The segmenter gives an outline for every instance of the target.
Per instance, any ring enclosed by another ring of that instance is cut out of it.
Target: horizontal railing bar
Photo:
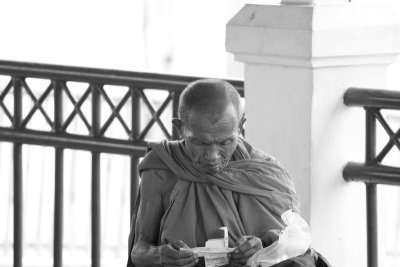
[[[108,153],[117,154],[122,154],[138,156],[143,156],[146,150],[147,144],[145,141],[136,141],[122,140],[104,137],[96,138],[89,136],[84,136],[62,133],[56,134],[56,133],[22,129],[20,130],[16,130],[8,128],[0,127],[0,141],[14,142],[35,145],[58,147],[80,150],[84,150]]]
[[[400,91],[386,90],[371,89],[361,88],[349,88],[344,95],[344,103],[348,106],[360,106],[369,108],[392,109],[400,109]]]
[[[379,184],[394,185],[400,185],[400,168],[382,165],[373,164],[375,165],[368,165],[361,163],[349,162],[345,167],[343,171],[343,176],[346,181],[359,181],[367,183]]]
[[[128,71],[94,68],[78,67],[46,64],[8,61],[0,60],[0,74],[6,75],[48,79],[64,81],[69,81],[86,82],[90,83],[95,82],[99,84],[120,85],[124,86],[132,85],[138,87],[157,89],[165,89],[175,91],[181,91],[189,83],[202,77],[163,74]],[[239,92],[243,97],[244,93],[244,84],[242,80],[227,79]]]

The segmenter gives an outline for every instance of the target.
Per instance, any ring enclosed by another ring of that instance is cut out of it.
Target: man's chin
[[[218,165],[214,167],[206,166],[201,166],[201,170],[205,173],[210,174],[215,174],[221,172],[222,168],[222,166],[220,165]]]

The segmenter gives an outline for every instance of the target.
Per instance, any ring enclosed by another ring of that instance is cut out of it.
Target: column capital
[[[247,5],[234,17],[227,24],[226,46],[227,50],[235,55],[235,59],[242,62],[272,65],[286,65],[304,67],[316,67],[371,64],[387,64],[393,62],[400,51],[400,23],[388,5],[358,5],[354,4],[326,5],[281,5]]]

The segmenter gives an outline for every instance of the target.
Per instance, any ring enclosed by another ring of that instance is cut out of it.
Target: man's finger
[[[239,246],[245,242],[246,242],[249,237],[250,236],[241,236],[236,242],[236,246]]]
[[[174,259],[189,258],[194,256],[194,254],[192,251],[188,250],[183,250],[181,251],[176,249],[172,247],[173,246],[169,244],[164,246],[163,247],[161,250],[161,257],[165,257]]]
[[[180,250],[180,248],[189,248],[188,245],[181,240],[176,240],[178,241],[174,241],[171,243],[172,247],[176,249],[176,250]]]
[[[262,248],[262,241],[258,237],[252,236],[248,236],[246,241],[237,246],[234,252],[237,251],[240,253],[242,253],[253,248],[253,247],[258,249],[257,250]]]
[[[228,254],[229,260],[230,258],[230,263],[235,264],[240,264],[244,265],[251,256],[259,250],[262,249],[262,244],[261,239],[258,238],[254,236],[248,236],[244,239],[247,241],[243,242],[238,242],[243,240],[238,240],[237,244],[239,244],[234,251]]]
[[[239,259],[246,258],[246,259],[251,257],[254,253],[256,253],[259,249],[258,247],[254,247],[250,249],[242,252],[238,252],[236,253],[234,252],[229,254],[230,259],[234,260]]]

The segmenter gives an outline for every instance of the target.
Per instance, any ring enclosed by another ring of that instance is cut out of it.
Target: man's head
[[[214,173],[219,171],[227,165],[237,145],[239,134],[244,122],[240,101],[240,96],[234,87],[226,81],[214,79],[202,79],[189,84],[182,93],[180,97],[178,112],[178,119],[174,119],[173,123],[180,135],[185,141],[186,152],[194,164],[206,173]]]

